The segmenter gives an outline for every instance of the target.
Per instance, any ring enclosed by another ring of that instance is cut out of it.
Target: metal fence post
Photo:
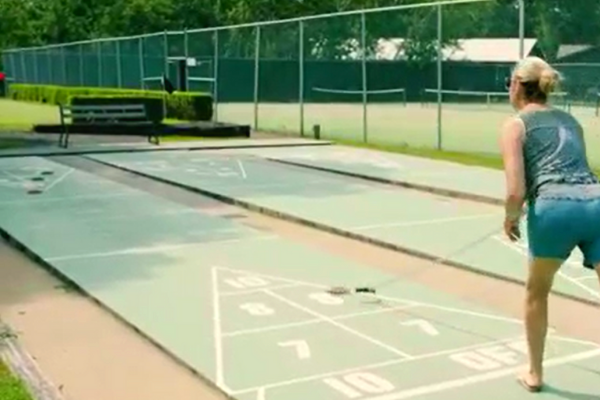
[[[121,62],[121,58],[120,41],[118,38],[116,41],[116,64],[117,78],[117,82],[118,88],[122,88],[122,79]]]
[[[302,19],[299,23],[299,90],[300,124],[300,135],[304,137],[304,22]]]
[[[79,83],[81,87],[85,86],[84,73],[84,61],[83,46],[81,43],[79,46]]]
[[[214,121],[218,123],[218,114],[219,104],[218,100],[219,94],[219,48],[220,50],[219,41],[219,30],[214,30],[214,49],[213,60],[214,58],[213,67],[213,76],[214,80],[213,85]]]
[[[168,36],[168,32],[165,30],[163,33],[163,46],[164,44],[163,50],[164,64],[163,66],[164,72],[163,74],[168,77],[169,67],[169,57]]]
[[[65,46],[61,46],[61,55],[63,67],[62,70],[63,76],[63,80],[62,78],[63,85],[68,86],[68,78],[67,63],[67,59],[66,52],[67,54],[66,46],[65,44]]]
[[[52,64],[53,59],[52,54],[52,49],[47,47],[46,50],[48,65],[48,84],[53,84],[54,82],[54,75],[53,71],[54,71]]]
[[[258,115],[259,111],[258,105],[259,101],[260,69],[260,53],[261,31],[261,27],[256,25],[255,46],[255,61],[254,68],[255,66],[254,77],[254,129],[257,130],[258,129],[259,117]]]
[[[25,56],[24,57],[25,51],[21,51],[19,52],[20,56],[21,66],[21,70],[23,78],[23,82],[28,83],[27,75],[26,71],[26,67]]]
[[[187,28],[184,28],[184,55],[185,59],[186,71],[185,90],[189,92],[189,78],[188,69],[187,65],[189,56],[188,41],[188,35]]]
[[[519,0],[519,5],[518,3],[519,9],[519,58],[522,59],[525,57],[524,41],[525,31],[525,0]]]
[[[97,44],[97,48],[98,68],[98,87],[102,87],[103,82],[103,78],[102,57],[102,51],[101,46],[102,48],[102,42],[98,40]]]
[[[368,121],[367,108],[368,96],[367,92],[368,88],[367,75],[367,51],[366,28],[366,14],[362,12],[361,17],[361,41],[362,55],[361,59],[362,79],[362,88],[363,122],[363,142],[366,143],[368,142]]]
[[[443,40],[442,5],[438,5],[437,8],[437,89],[438,93],[437,98],[437,149],[442,151],[442,101],[443,75],[442,70],[443,48]]]
[[[37,84],[39,84],[39,70],[37,56],[37,50],[35,49],[32,50],[33,57],[34,77],[34,82]]]
[[[145,62],[144,48],[143,46],[144,36],[140,36],[139,38],[138,47],[139,69],[140,67],[140,88],[143,90],[145,87],[145,70],[144,66]]]
[[[164,68],[163,76],[166,78],[168,77],[169,67],[169,61],[168,34],[166,29],[163,33],[164,56],[164,64],[163,68]],[[167,106],[167,94],[163,89],[163,112],[164,118],[167,118],[168,107]]]

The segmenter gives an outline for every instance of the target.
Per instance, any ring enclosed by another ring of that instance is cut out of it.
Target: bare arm
[[[507,219],[514,221],[519,219],[525,199],[525,177],[523,155],[522,147],[523,143],[524,127],[520,119],[511,119],[503,126],[500,141],[500,145],[504,166],[506,185],[506,191],[505,210]]]

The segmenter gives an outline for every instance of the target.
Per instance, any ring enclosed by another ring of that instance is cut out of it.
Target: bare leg
[[[529,369],[522,377],[523,383],[535,390],[539,389],[543,383],[543,367],[542,367],[548,323],[548,298],[553,282],[556,273],[562,264],[562,260],[542,258],[534,258],[530,264],[529,276],[527,281],[526,290],[524,316],[529,355]]]

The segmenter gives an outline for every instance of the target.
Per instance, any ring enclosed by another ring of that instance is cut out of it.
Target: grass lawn
[[[490,154],[470,153],[450,151],[438,150],[427,148],[422,148],[403,146],[368,144],[359,142],[339,140],[335,140],[335,143],[352,147],[364,148],[374,150],[413,156],[459,163],[465,165],[478,166],[496,169],[503,169],[502,157]]]
[[[5,400],[34,400],[23,382],[19,378],[15,377],[5,364],[0,361],[0,399]]]
[[[496,169],[502,169],[502,159],[497,155],[468,152],[446,151],[440,151],[433,149],[394,145],[388,145],[366,144],[359,141],[352,141],[333,139],[338,144],[350,146],[421,157],[455,162],[467,165],[479,166]],[[0,132],[13,130],[30,131],[34,124],[45,123],[59,123],[58,107],[44,104],[20,102],[9,100],[0,99]],[[177,136],[165,137],[163,141],[208,140],[213,138]],[[21,146],[19,141],[5,141],[0,143],[0,149]],[[176,123],[181,121],[168,119],[165,123]],[[600,174],[600,170],[596,170],[596,174]]]
[[[387,145],[365,144],[360,142],[344,141],[337,140],[336,143],[352,147],[363,148],[386,152],[426,158],[430,159],[448,161],[470,166],[478,166],[492,169],[503,170],[503,162],[500,156],[485,154],[456,152],[422,148],[416,148]],[[596,175],[600,177],[600,169],[592,167],[592,169]]]
[[[60,121],[59,110],[58,106],[47,105],[39,103],[31,103],[21,102],[5,99],[0,99],[0,131],[31,131],[34,124],[58,124]]]

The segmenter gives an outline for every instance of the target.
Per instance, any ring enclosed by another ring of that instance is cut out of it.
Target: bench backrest
[[[123,121],[130,120],[147,120],[146,110],[144,104],[134,104],[130,105],[60,105],[61,119],[76,119],[80,121],[108,122],[115,120]]]

